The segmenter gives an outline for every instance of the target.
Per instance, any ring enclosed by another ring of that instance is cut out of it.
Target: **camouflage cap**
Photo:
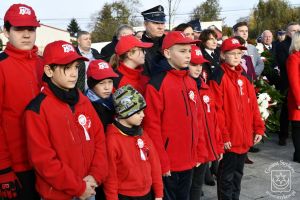
[[[113,95],[113,101],[116,113],[117,114],[119,118],[128,118],[146,107],[146,103],[144,97],[136,90],[130,85],[126,85],[122,87],[118,89],[117,89]]]

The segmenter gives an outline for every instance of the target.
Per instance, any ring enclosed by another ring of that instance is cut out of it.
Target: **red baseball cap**
[[[208,62],[210,62],[204,58],[200,49],[200,48],[195,45],[192,45],[191,52],[191,60],[190,62],[194,64],[202,64]]]
[[[145,48],[149,48],[153,46],[153,43],[149,43],[143,42],[136,38],[135,36],[131,35],[126,35],[128,36],[124,36],[120,37],[120,38],[115,48],[115,52],[117,55],[121,55],[129,51],[133,48],[136,47]]]
[[[20,26],[24,26],[39,27],[40,26],[39,22],[36,17],[35,12],[32,7],[29,6],[24,4],[13,4],[6,12],[5,16],[4,17],[4,22],[8,21],[12,26],[16,26],[16,27]]]
[[[176,44],[195,44],[199,42],[199,40],[193,40],[185,36],[183,32],[179,31],[171,31],[170,30],[163,40],[162,46],[162,50],[167,49],[171,47]]]
[[[247,48],[239,43],[239,42],[236,38],[230,37],[232,38],[229,38],[223,41],[222,45],[221,46],[221,51],[223,52],[230,51],[234,49],[248,50],[247,49]]]
[[[88,67],[87,74],[87,78],[91,78],[90,77],[96,80],[102,80],[108,78],[120,77],[119,76],[119,75],[115,73],[109,64],[103,60],[99,59],[100,60],[94,60],[90,62]]]
[[[45,65],[54,64],[63,65],[68,64],[76,60],[79,60],[88,61],[88,59],[84,57],[79,55],[73,46],[73,45],[65,41],[59,40],[60,41],[55,41],[46,45],[43,55],[44,59],[44,63]]]

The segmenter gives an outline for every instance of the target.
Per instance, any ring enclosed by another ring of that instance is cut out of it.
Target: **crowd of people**
[[[164,9],[160,4],[141,13],[144,18],[145,31],[136,33],[130,25],[121,25],[110,43],[99,52],[91,47],[91,34],[84,31],[77,34],[78,46],[74,47],[70,42],[60,40],[49,43],[45,48],[42,56],[38,56],[35,44],[36,30],[40,25],[32,7],[24,4],[13,4],[6,12],[4,18],[4,33],[8,40],[5,50],[0,55],[0,199],[27,200],[96,200],[200,200],[205,193],[202,189],[203,184],[214,185],[217,179],[217,195],[220,200],[239,200],[244,164],[253,162],[247,156],[248,151],[258,152],[253,146],[261,141],[266,129],[259,110],[253,81],[264,74],[264,58],[260,55],[265,51],[269,51],[275,59],[272,68],[277,74],[280,81],[272,80],[285,97],[281,111],[279,140],[278,145],[286,145],[290,120],[292,127],[292,138],[295,149],[293,160],[300,163],[300,24],[293,22],[288,24],[286,30],[280,30],[276,32],[278,39],[274,42],[271,30],[264,30],[256,46],[248,42],[248,23],[240,22],[233,26],[233,35],[223,39],[221,44],[215,31],[211,29],[202,30],[199,20],[181,24],[170,31],[165,30],[165,16]]]

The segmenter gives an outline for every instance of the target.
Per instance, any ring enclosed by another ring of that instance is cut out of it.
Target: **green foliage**
[[[92,41],[95,42],[111,41],[112,37],[113,37],[118,26],[122,24],[136,25],[138,22],[135,15],[132,14],[136,12],[135,6],[139,4],[139,0],[132,0],[126,1],[120,0],[122,1],[116,1],[112,3],[105,3],[103,7],[99,12],[95,22],[93,26],[93,30],[91,34],[92,36]]]
[[[231,27],[224,25],[222,28],[222,35],[225,36],[229,36],[229,38],[232,34],[232,27]]]
[[[206,0],[206,1],[195,8],[192,12],[193,14],[190,16],[191,20],[198,19],[200,19],[200,21],[213,21],[220,20],[220,14],[221,8],[219,4],[219,0]]]
[[[285,28],[285,27],[289,22],[294,21],[299,21],[300,19],[300,15],[299,8],[294,8],[285,0],[259,0],[259,2],[256,7],[254,7],[252,14],[250,17],[249,28],[250,30],[249,35],[251,38],[255,38],[259,35],[265,30],[270,30],[274,32],[279,29]]]
[[[75,37],[80,30],[81,32],[81,30],[78,24],[76,19],[74,18],[72,18],[70,22],[70,24],[69,24],[67,29],[71,36]]]

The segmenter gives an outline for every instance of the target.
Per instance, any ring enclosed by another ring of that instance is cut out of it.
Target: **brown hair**
[[[245,26],[249,27],[248,26],[247,22],[239,22],[233,26],[233,31],[236,32],[237,31],[239,27]]]

